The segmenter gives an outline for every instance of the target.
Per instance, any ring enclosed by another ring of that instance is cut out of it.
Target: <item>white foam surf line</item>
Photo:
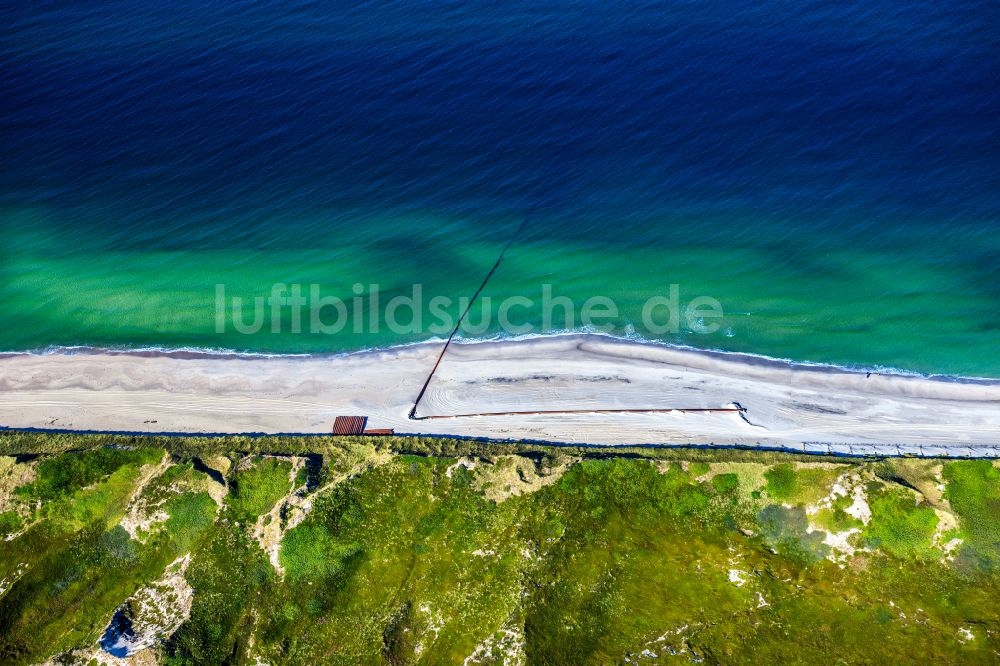
[[[582,329],[569,329],[548,332],[466,338],[456,337],[451,342],[455,345],[521,343],[571,337],[598,339],[611,342],[694,353],[750,365],[759,365],[791,369],[850,374],[867,374],[984,385],[1000,385],[1000,378],[926,373],[886,366],[847,365],[782,358],[747,352],[737,352],[713,348],[703,348],[672,342],[644,338],[636,334],[621,336],[601,331]],[[264,352],[206,347],[168,347],[152,346],[142,347],[52,346],[34,350],[0,351],[0,358],[16,356],[84,355],[112,355],[184,358],[283,359],[331,359],[399,351],[415,350],[428,346],[444,344],[445,338],[435,336],[424,340],[344,351],[294,353],[288,352]]]
[[[991,385],[1000,383],[1000,378],[928,373],[879,365],[849,365],[774,357],[750,352],[739,352],[723,349],[698,347],[674,342],[645,338],[636,334],[621,336],[597,330],[572,329],[540,333],[531,333],[519,335],[499,335],[477,338],[456,338],[452,344],[470,344],[520,342],[566,337],[587,337],[607,339],[613,342],[694,353],[737,362],[798,370],[814,370],[852,374],[873,374],[933,380]]]
[[[446,339],[437,337],[432,337],[425,340],[352,350],[323,352],[263,352],[213,347],[173,347],[155,346],[133,347],[124,346],[108,347],[83,345],[63,346],[50,346],[40,349],[0,351],[0,358],[24,356],[42,357],[46,356],[97,355],[149,357],[167,357],[172,358],[185,357],[211,359],[317,359],[322,360],[388,352],[441,344]]]

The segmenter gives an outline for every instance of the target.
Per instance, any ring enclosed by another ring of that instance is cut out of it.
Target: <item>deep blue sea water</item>
[[[292,333],[288,324],[251,335],[216,331],[216,284],[243,298],[268,295],[274,283],[321,285],[324,294],[350,298],[352,285],[378,283],[385,297],[409,292],[412,283],[453,299],[472,292],[522,219],[526,224],[484,296],[539,295],[542,283],[578,302],[599,294],[616,301],[612,333],[798,360],[1000,378],[1000,7],[994,2],[895,2],[423,3],[208,2],[37,2],[3,6],[0,48],[0,350],[56,346],[204,347],[279,352],[340,351],[428,339],[426,326],[405,332]],[[718,332],[651,333],[640,326],[642,304],[677,283],[682,301],[710,295],[725,312]],[[523,316],[537,326],[541,310],[532,305]]]

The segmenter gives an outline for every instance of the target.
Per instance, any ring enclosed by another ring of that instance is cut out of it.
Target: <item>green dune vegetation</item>
[[[417,664],[866,663],[997,663],[1000,645],[1000,470],[993,461],[916,459],[853,460],[737,450],[556,448],[420,438],[163,438],[0,433],[0,663],[119,663],[98,644],[104,636],[135,663],[192,664]],[[105,633],[112,620],[130,630]]]

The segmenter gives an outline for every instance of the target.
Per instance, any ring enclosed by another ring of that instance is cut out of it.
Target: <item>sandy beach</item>
[[[394,428],[396,432],[598,444],[700,444],[762,446],[846,453],[908,453],[934,455],[997,455],[1000,442],[1000,381],[958,380],[860,373],[749,357],[626,342],[600,336],[578,335],[451,345],[412,420],[407,415],[442,345],[427,344],[338,356],[270,357],[81,351],[40,355],[8,354],[0,356],[0,425],[7,427],[141,432],[284,433],[326,433],[337,415],[368,415],[370,428]],[[745,412],[594,413],[440,417],[483,412],[632,409],[710,409],[739,405]]]

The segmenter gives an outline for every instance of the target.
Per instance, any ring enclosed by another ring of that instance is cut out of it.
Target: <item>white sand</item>
[[[504,416],[411,420],[406,416],[441,346],[430,344],[343,356],[266,358],[79,353],[0,355],[0,426],[160,432],[209,432],[324,433],[337,415],[368,415],[370,428],[395,428],[398,433],[422,433],[601,444],[729,444],[776,446],[845,452],[911,452],[944,453],[955,455],[996,455],[1000,440],[1000,382],[959,382],[893,375],[871,375],[625,342],[584,334],[507,342],[452,345],[421,403],[417,416],[525,410],[724,407],[738,401],[746,410],[747,423],[738,413],[589,414]]]

